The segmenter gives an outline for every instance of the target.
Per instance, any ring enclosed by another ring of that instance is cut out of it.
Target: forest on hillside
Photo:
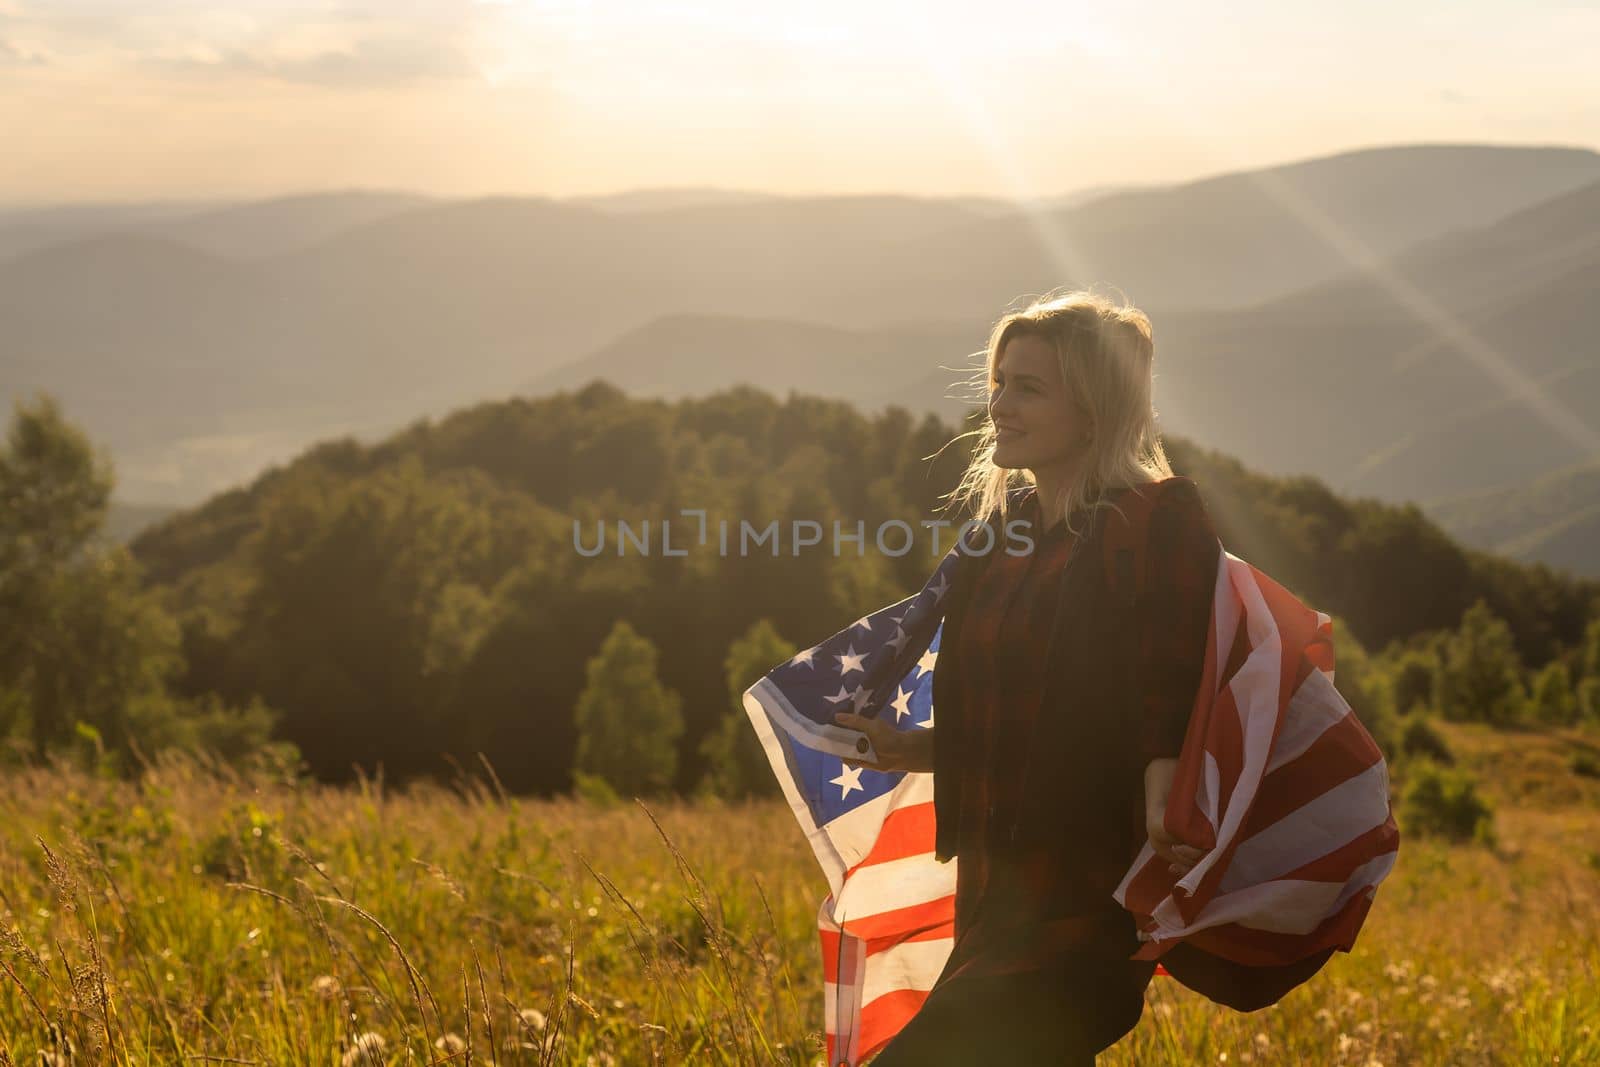
[[[0,730],[14,759],[87,745],[111,768],[135,766],[142,753],[172,743],[239,753],[279,744],[325,782],[379,767],[392,779],[445,774],[485,753],[508,789],[555,794],[608,767],[632,767],[611,782],[625,789],[756,788],[771,777],[733,766],[752,757],[736,694],[784,657],[919,589],[937,561],[926,520],[967,518],[940,509],[970,454],[960,427],[895,408],[865,416],[846,403],[791,393],[785,400],[748,387],[677,401],[636,399],[598,380],[574,391],[481,404],[369,444],[336,439],[150,528],[123,550],[100,536],[113,474],[53,401],[18,410],[0,460],[0,490],[11,503],[0,519]],[[1225,546],[1335,618],[1340,687],[1382,743],[1395,743],[1394,717],[1422,705],[1454,719],[1600,719],[1600,584],[1461,548],[1414,507],[1340,498],[1315,479],[1266,477],[1185,440],[1166,440],[1175,470],[1197,480]],[[853,530],[901,519],[915,532],[916,547],[898,556],[850,544],[842,551],[719,553],[715,541],[682,552],[579,553],[574,536],[604,524],[672,521],[675,541],[696,527],[682,512],[704,509],[709,525],[806,521]],[[619,715],[639,724],[628,760],[598,750]]]

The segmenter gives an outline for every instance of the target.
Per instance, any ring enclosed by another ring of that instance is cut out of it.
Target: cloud
[[[374,0],[149,0],[135,5],[124,0],[53,0],[46,4],[0,0],[0,67],[53,60],[86,73],[134,69],[181,77],[268,79],[334,88],[386,87],[420,82],[482,78],[473,53],[486,34],[491,36],[501,15],[463,0],[408,0],[404,3],[379,3]]]
[[[47,54],[40,49],[5,39],[0,39],[0,68],[13,67],[41,66],[50,62]]]
[[[178,74],[263,77],[287,82],[338,88],[384,87],[436,80],[477,79],[481,74],[462,49],[452,42],[403,37],[375,37],[355,41],[347,46],[300,55],[285,55],[275,49],[203,49],[185,56],[149,60],[150,65]]]

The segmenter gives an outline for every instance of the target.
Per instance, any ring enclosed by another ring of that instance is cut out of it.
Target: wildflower
[[[1259,1032],[1254,1037],[1254,1044],[1257,1051],[1266,1052],[1271,1046],[1271,1042],[1269,1036],[1263,1032]]]
[[[381,1035],[371,1031],[361,1033],[352,1039],[350,1047],[345,1051],[341,1059],[341,1067],[364,1067],[364,1065],[378,1065],[383,1063],[386,1043]]]
[[[1437,979],[1431,975],[1424,975],[1419,978],[1418,982],[1424,989],[1431,990],[1435,989],[1438,984]]]
[[[524,1028],[537,1032],[542,1032],[546,1026],[546,1016],[536,1008],[524,1008],[519,1013],[519,1019]]]
[[[1340,1033],[1336,1041],[1336,1049],[1342,1055],[1348,1052],[1351,1047],[1355,1044],[1355,1040],[1345,1033]]]
[[[1333,1013],[1328,1008],[1325,1007],[1318,1009],[1314,1016],[1315,1019],[1325,1025],[1334,1025],[1335,1021]]]
[[[1356,1031],[1364,1037],[1368,1037],[1372,1034],[1374,1027],[1370,1021],[1363,1021],[1356,1026]]]
[[[435,1040],[434,1047],[450,1055],[455,1055],[464,1052],[466,1048],[466,1042],[461,1036],[453,1032],[447,1032]]]
[[[616,1067],[616,1060],[614,1056],[608,1052],[601,1051],[596,1053],[589,1055],[587,1059],[587,1067]]]
[[[331,975],[324,974],[314,978],[310,985],[311,992],[322,1000],[332,1000],[340,995],[341,987],[337,978]]]
[[[1504,995],[1512,991],[1514,984],[1513,973],[1503,968],[1487,978],[1486,983],[1491,991],[1498,995]]]

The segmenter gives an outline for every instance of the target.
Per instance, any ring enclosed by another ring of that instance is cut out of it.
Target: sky
[[[245,198],[329,189],[397,189],[445,196],[594,194],[641,188],[709,186],[790,194],[1053,195],[1109,184],[1168,182],[1387,143],[1600,144],[1600,82],[1591,59],[1600,35],[1600,4],[1509,0],[1188,3],[1168,0],[1018,2],[815,0],[803,3],[510,0],[0,0],[0,205],[102,200]]]

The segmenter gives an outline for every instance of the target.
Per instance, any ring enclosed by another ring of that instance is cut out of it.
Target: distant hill
[[[986,339],[970,322],[868,330],[847,330],[794,321],[701,315],[661,317],[609,343],[583,359],[558,368],[529,382],[522,391],[534,395],[576,388],[598,377],[636,395],[674,399],[743,384],[780,394],[790,390],[851,401],[861,410],[877,410],[891,403],[958,421],[967,408],[962,402],[942,399],[910,405],[902,384],[931,365],[961,367]]]
[[[248,203],[165,202],[72,206],[0,211],[0,261],[39,249],[117,234],[155,238],[228,258],[250,259],[280,254],[323,240],[346,228],[426,205],[430,198],[414,194],[353,190],[304,194]]]
[[[93,203],[0,207],[0,262],[26,252],[113,231],[118,231],[213,210],[226,205],[213,201],[152,201],[119,203]]]
[[[743,203],[757,203],[796,198],[749,190],[731,190],[708,187],[679,187],[633,190],[608,194],[568,197],[562,201],[617,213],[630,213]],[[1021,206],[1014,201],[997,197],[955,196],[932,198],[983,215],[1003,215],[1017,212]],[[1041,198],[1040,206],[1053,209],[1067,207],[1134,188],[1126,185],[1097,185],[1063,194]]]
[[[893,277],[898,290],[937,293],[949,313],[971,306],[962,289],[992,303],[991,291],[1011,296],[1040,289],[1039,278],[1092,279],[1119,287],[1143,307],[1171,310],[1245,305],[1288,295],[1465,226],[1475,226],[1600,179],[1600,156],[1587,149],[1505,149],[1477,146],[1430,145],[1371,149],[1098,198],[1052,215],[975,223],[916,238],[893,250],[883,265],[910,269]]]
[[[348,229],[433,204],[433,198],[407,193],[362,190],[305,194],[230,206],[142,227],[145,233],[220,256],[239,259],[253,259],[279,255],[316,244]]]
[[[712,187],[672,187],[622,191],[614,193],[567,197],[561,202],[620,214],[725,204],[770,202],[781,198],[779,194],[745,190],[731,190]]]
[[[712,316],[805,323],[821,331],[934,331],[946,323],[972,323],[973,349],[1004,307],[1056,286],[1094,281],[1118,287],[1159,316],[1172,384],[1207,401],[1210,423],[1170,402],[1194,436],[1255,456],[1228,392],[1216,399],[1177,373],[1188,366],[1214,379],[1217,355],[1308,355],[1362,341],[1334,307],[1318,334],[1301,318],[1206,318],[1214,309],[1175,319],[1179,307],[1238,305],[1334,279],[1348,263],[1351,241],[1382,257],[1600,180],[1600,154],[1574,149],[1426,146],[1366,150],[1169,187],[1119,192],[1068,207],[996,212],[994,203],[890,196],[702,199],[623,211],[528,196],[419,204],[346,193],[237,206],[153,228],[97,233],[0,262],[0,399],[48,388],[118,455],[131,498],[190,502],[323,435],[386,433],[417,417],[507,393],[668,316]],[[1402,352],[1427,338],[1387,326],[1374,351]],[[1330,451],[1342,477],[1372,456],[1343,446]],[[240,259],[240,249],[281,240],[295,250]],[[1363,481],[1364,491],[1385,492],[1400,476]],[[898,376],[888,388],[916,395],[913,377]],[[944,359],[942,345],[923,366],[931,375]],[[1348,375],[1357,394],[1367,378]]]
[[[173,514],[176,508],[158,505],[150,505],[113,500],[109,506],[104,531],[107,537],[118,543],[128,543],[147,529]]]
[[[1156,313],[1157,355],[1156,400],[1164,425],[1225,449],[1276,473],[1312,472],[1343,488],[1393,500],[1428,499],[1538,476],[1582,456],[1584,435],[1600,438],[1600,247],[1600,181],[1497,221],[1425,243],[1367,271],[1247,308],[1195,313]],[[986,333],[956,322],[939,331],[839,332],[797,323],[681,316],[641,329],[534,383],[535,388],[558,388],[599,376],[641,395],[679,396],[743,382],[777,390],[794,387],[874,405],[891,402],[956,420],[975,407],[963,386]],[[1545,399],[1531,402],[1513,386],[1533,382]]]
[[[1457,539],[1515,559],[1542,562],[1590,577],[1600,577],[1600,462],[1547,473],[1530,482],[1426,501],[1425,510]]]
[[[1600,259],[1600,183],[1592,183],[1527,211],[1417,247],[1371,271],[1247,309],[1171,316],[1161,321],[1157,360],[1158,399],[1181,430],[1276,472],[1314,471],[1342,489],[1393,499],[1430,499],[1532,478],[1600,453]]]

